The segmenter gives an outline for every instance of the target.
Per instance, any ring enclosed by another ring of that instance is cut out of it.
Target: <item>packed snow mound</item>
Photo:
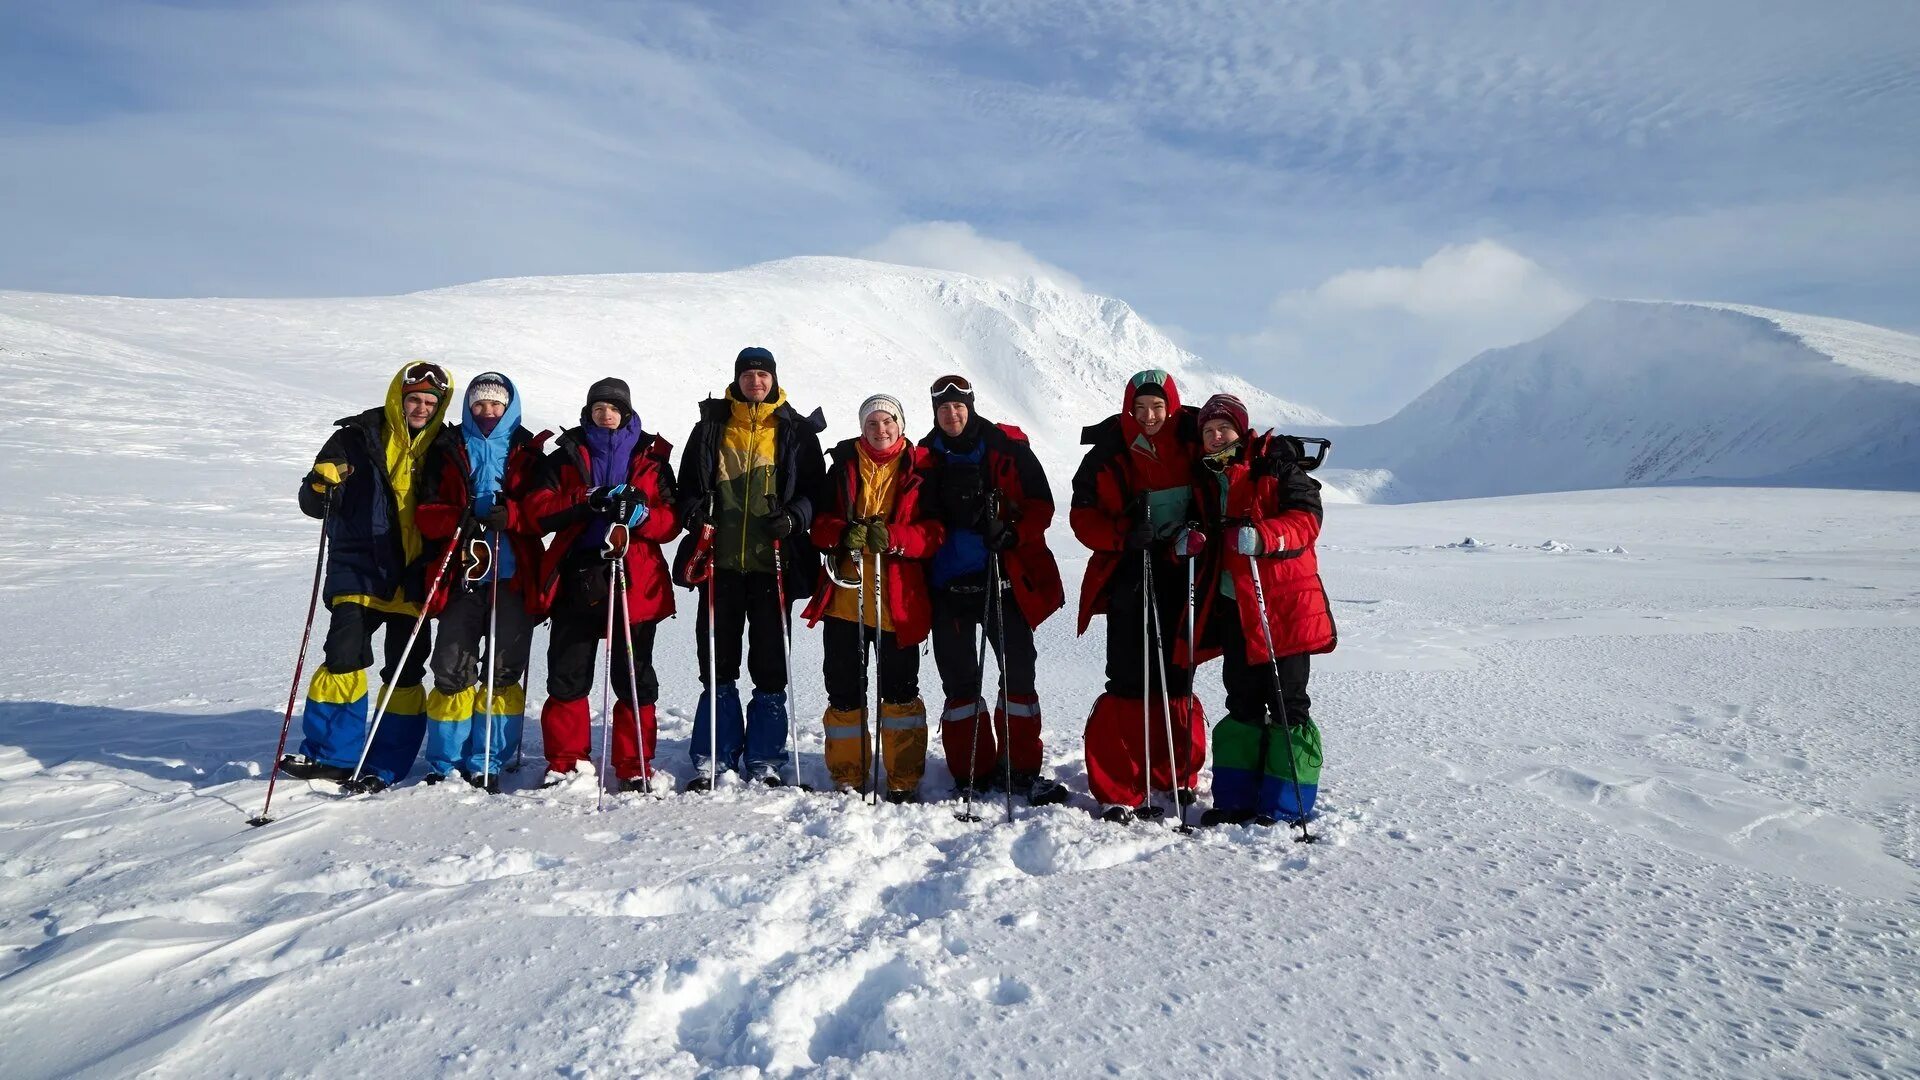
[[[609,374],[628,380],[646,426],[678,442],[693,425],[697,400],[725,390],[738,349],[757,343],[776,352],[781,382],[802,412],[824,407],[830,441],[855,435],[854,410],[867,394],[886,391],[902,400],[915,438],[933,425],[926,390],[936,376],[957,372],[976,383],[983,415],[1024,428],[1061,485],[1079,457],[1079,429],[1118,408],[1125,378],[1146,367],[1171,371],[1194,402],[1220,390],[1239,394],[1262,425],[1328,423],[1326,417],[1208,368],[1122,302],[1035,281],[1009,285],[963,274],[843,258],[808,257],[777,261],[730,272],[577,276],[497,280],[394,297],[307,300],[135,299],[0,292],[0,375],[25,390],[28,428],[83,420],[122,425],[130,407],[139,412],[140,436],[98,440],[99,452],[235,453],[292,462],[318,448],[333,418],[377,404],[395,367],[413,357],[445,361],[460,382],[489,367],[507,372],[522,390],[530,428],[574,424],[590,381]],[[178,428],[169,439],[150,439],[154,424]]]
[[[1378,424],[1332,430],[1342,467],[1386,470],[1392,481],[1367,485],[1375,499],[1413,501],[1653,484],[1721,483],[1912,490],[1920,487],[1920,338],[1868,325],[1738,305],[1608,300],[1593,302],[1539,340],[1483,353],[1445,378],[1393,417]]]

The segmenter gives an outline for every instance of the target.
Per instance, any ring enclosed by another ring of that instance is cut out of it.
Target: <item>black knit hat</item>
[[[589,389],[586,409],[589,413],[594,403],[603,402],[613,405],[620,410],[623,420],[634,415],[629,385],[623,380],[611,376],[597,381]]]
[[[772,352],[764,347],[751,346],[741,350],[736,358],[734,378],[737,381],[741,375],[750,370],[761,370],[777,377],[776,361]]]

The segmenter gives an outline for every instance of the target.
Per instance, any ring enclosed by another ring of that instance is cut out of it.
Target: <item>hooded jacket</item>
[[[1056,509],[1047,478],[1024,433],[1016,426],[991,423],[975,415],[969,422],[977,431],[982,452],[978,468],[984,490],[999,493],[1002,519],[1013,524],[1018,542],[1003,555],[1004,573],[1014,592],[1015,601],[1029,627],[1037,627],[1065,604],[1063,584],[1057,562],[1045,539]],[[932,502],[939,504],[939,494],[947,484],[956,480],[955,464],[947,459],[944,434],[937,426],[921,439],[919,445],[929,452],[925,458],[926,481]],[[955,542],[950,534],[945,543]]]
[[[1196,474],[1196,500],[1208,538],[1197,577],[1200,599],[1196,622],[1201,662],[1219,654],[1221,647],[1212,634],[1213,611],[1221,603],[1236,603],[1249,663],[1264,664],[1269,658],[1266,634],[1272,635],[1272,657],[1331,652],[1338,643],[1327,593],[1318,573],[1315,545],[1322,523],[1321,484],[1300,468],[1297,443],[1271,432],[1241,440],[1241,448],[1218,474],[1203,466]],[[1258,532],[1265,555],[1240,555],[1235,542],[1238,529],[1249,526]],[[1267,608],[1267,634],[1261,632],[1260,594],[1252,581],[1258,571]],[[1223,573],[1231,583],[1231,595],[1221,588]]]
[[[1089,448],[1074,476],[1069,523],[1075,535],[1092,553],[1083,580],[1077,632],[1084,634],[1094,614],[1106,613],[1115,575],[1124,571],[1126,539],[1135,522],[1152,507],[1156,538],[1167,538],[1192,519],[1191,484],[1199,447],[1197,408],[1181,405],[1178,388],[1169,372],[1149,371],[1136,374],[1125,387],[1121,412],[1083,430],[1081,442]],[[1161,384],[1167,393],[1168,418],[1157,433],[1149,437],[1132,415],[1136,390],[1146,376]]]
[[[682,521],[693,522],[706,512],[711,497],[719,518],[715,526],[739,531],[716,540],[720,546],[748,544],[745,560],[715,560],[725,570],[771,558],[771,551],[754,519],[778,509],[794,516],[796,528],[781,545],[785,594],[789,600],[811,597],[820,561],[810,535],[814,514],[813,498],[826,472],[818,434],[827,426],[820,409],[802,417],[776,385],[774,398],[757,405],[741,401],[731,388],[723,396],[700,402],[698,418],[680,458],[677,504]],[[674,583],[691,589],[686,573],[701,541],[697,530],[689,530],[675,553]],[[771,454],[763,461],[757,448],[771,438]],[[747,505],[737,501],[740,493],[748,494]],[[724,471],[723,458],[736,458]]]
[[[410,363],[394,374],[383,405],[336,421],[336,429],[315,457],[316,470],[324,463],[344,461],[352,473],[325,493],[305,482],[300,485],[298,499],[301,510],[311,518],[325,518],[330,551],[323,592],[326,604],[356,603],[388,613],[417,614],[426,591],[426,542],[416,525],[415,512],[428,451],[446,428],[442,421],[454,390],[451,381],[429,421],[417,432],[409,432],[403,413],[403,374]]]
[[[544,613],[540,584],[543,530],[526,508],[525,500],[544,480],[542,449],[549,433],[534,436],[519,424],[522,408],[516,386],[503,376],[510,398],[488,441],[506,446],[497,495],[476,497],[477,468],[470,451],[470,416],[443,431],[428,453],[417,518],[420,530],[434,544],[429,562],[437,563],[449,543],[475,538],[477,531],[461,532],[474,516],[486,513],[492,498],[499,498],[509,512],[505,535],[509,554],[496,565],[508,571],[502,582],[519,594],[526,609],[536,620]],[[444,587],[429,613],[437,615],[454,588],[473,587],[457,576],[450,587]]]
[[[887,520],[891,549],[885,562],[885,617],[898,645],[911,646],[925,639],[931,631],[932,615],[924,562],[932,557],[945,538],[942,525],[928,516],[922,504],[922,472],[928,465],[928,451],[908,445],[901,449],[900,469],[891,492]],[[860,441],[858,437],[841,442],[832,449],[826,478],[820,489],[812,530],[814,545],[824,551],[837,546],[860,500]],[[823,565],[812,600],[803,613],[809,626],[816,624],[826,613],[840,587],[834,584]]]
[[[676,609],[662,546],[680,532],[680,519],[676,507],[671,444],[657,435],[641,432],[630,454],[625,481],[649,508],[647,519],[629,532],[629,543],[624,559],[628,582],[625,600],[632,622],[657,622],[671,616]],[[594,471],[583,429],[591,422],[590,408],[582,410],[582,425],[562,433],[546,457],[545,482],[527,495],[523,506],[535,519],[535,528],[556,533],[541,562],[541,611],[552,611],[577,541],[591,525],[605,521],[586,505]],[[571,562],[575,569],[603,563],[590,554]],[[603,597],[596,595],[577,598],[589,605],[604,605]],[[598,589],[606,588],[603,577]]]

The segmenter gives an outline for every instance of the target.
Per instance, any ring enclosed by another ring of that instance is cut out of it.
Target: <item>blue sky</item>
[[[1920,329],[1920,5],[1905,1],[1544,3],[1194,2],[501,3],[0,3],[0,288],[162,295],[384,294],[510,274],[722,269],[794,254],[869,254],[985,272],[1039,271],[1128,301],[1204,356],[1347,420],[1377,419],[1476,350],[1537,334],[1591,295],[1733,300]]]

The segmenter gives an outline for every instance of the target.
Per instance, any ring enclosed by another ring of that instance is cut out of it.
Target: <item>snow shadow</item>
[[[197,788],[262,775],[277,742],[282,715],[261,708],[227,713],[177,713],[17,701],[0,703],[0,747],[16,747],[41,769],[49,771],[73,762],[87,762],[132,771]],[[32,771],[25,762],[13,761],[0,776],[17,777]]]

